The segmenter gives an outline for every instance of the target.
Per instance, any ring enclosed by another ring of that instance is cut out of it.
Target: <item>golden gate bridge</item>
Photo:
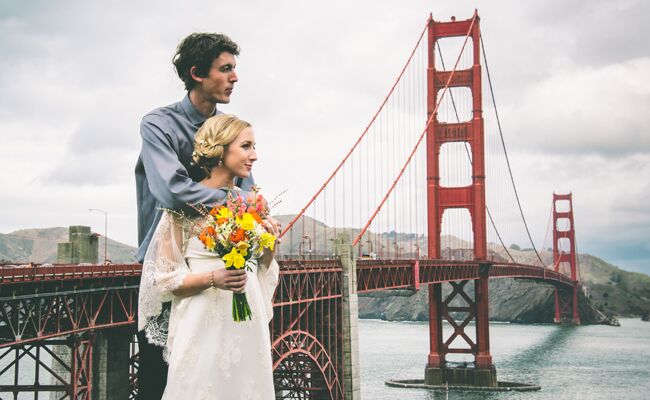
[[[518,195],[504,142],[477,12],[469,20],[441,22],[429,17],[404,67],[363,132],[313,196],[283,230],[280,279],[274,298],[274,317],[270,325],[277,399],[351,399],[359,397],[357,314],[357,294],[376,291],[428,287],[430,342],[422,383],[429,386],[460,385],[499,388],[490,350],[488,296],[488,279],[519,278],[555,286],[555,322],[579,324],[578,295],[580,285],[571,194],[554,194],[549,224],[552,228],[553,262],[546,266],[533,242]],[[52,393],[62,399],[137,398],[137,346],[134,342],[140,265],[31,265],[0,269],[0,397]],[[536,257],[532,260],[516,260],[505,242],[526,236]],[[491,102],[484,108],[482,82],[487,76]],[[456,356],[469,357],[460,374],[453,361]],[[445,64],[444,54],[453,53],[452,64]],[[309,257],[305,256],[304,243],[309,242]],[[448,323],[452,330],[443,332],[443,323]]]

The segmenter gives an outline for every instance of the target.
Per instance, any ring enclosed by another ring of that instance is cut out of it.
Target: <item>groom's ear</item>
[[[201,83],[203,81],[203,77],[198,76],[196,73],[197,68],[196,66],[192,66],[189,71],[191,78],[197,82]]]

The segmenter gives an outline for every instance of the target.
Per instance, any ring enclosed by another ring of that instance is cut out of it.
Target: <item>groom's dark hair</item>
[[[192,90],[196,84],[190,73],[191,67],[196,66],[195,75],[202,77],[207,76],[213,62],[221,53],[226,52],[230,53],[234,55],[239,55],[239,46],[227,36],[223,34],[211,33],[192,33],[181,41],[178,46],[172,61],[179,77],[184,83],[187,91]]]

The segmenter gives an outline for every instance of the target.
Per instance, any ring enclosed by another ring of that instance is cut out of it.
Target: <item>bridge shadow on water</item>
[[[509,358],[498,363],[497,367],[499,371],[507,374],[510,371],[517,371],[517,374],[534,375],[541,369],[547,367],[556,355],[563,354],[568,342],[577,332],[578,327],[566,325],[552,326],[553,331],[540,342]]]
[[[542,371],[551,367],[555,364],[555,359],[566,354],[566,349],[570,342],[577,332],[578,327],[566,325],[567,326],[529,325],[522,328],[539,328],[543,329],[550,328],[550,333],[543,336],[542,340],[519,352],[515,352],[496,363],[498,374],[500,381],[508,381],[522,383],[539,384],[540,376]],[[452,392],[446,393],[442,392],[431,392],[426,400],[439,400],[443,399],[460,400],[499,399],[532,399],[537,398],[539,392]]]

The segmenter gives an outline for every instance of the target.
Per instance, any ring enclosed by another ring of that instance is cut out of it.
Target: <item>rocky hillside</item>
[[[55,263],[57,255],[57,243],[68,242],[68,228],[60,227],[53,228],[33,229],[24,229],[6,234],[0,233],[0,263],[24,263],[28,262],[43,263]],[[135,251],[134,247],[109,239],[107,249],[107,257],[114,263],[132,263],[136,262],[134,255]],[[100,258],[103,259],[104,239],[103,235],[99,237],[99,250]]]
[[[589,254],[579,254],[581,277],[585,287],[584,295],[591,301],[581,301],[581,315],[584,322],[598,322],[605,314],[623,317],[637,317],[650,314],[650,276],[625,271]],[[495,320],[519,322],[553,322],[553,287],[546,285],[510,279],[490,280],[490,317]],[[58,243],[68,241],[68,228],[26,229],[0,235],[0,262],[21,263],[30,261],[40,263],[55,262]],[[383,292],[361,296],[359,303],[359,315],[363,318],[379,318],[389,320],[428,320],[428,294],[426,285],[418,292]],[[296,225],[295,232],[302,232],[304,222],[304,233],[310,238],[312,254],[323,255],[332,254],[331,239],[342,229],[335,230],[317,221],[306,217]],[[390,232],[382,234],[367,233],[367,239],[374,243],[378,239],[397,245],[403,257],[415,257],[416,242],[422,249],[426,248],[426,238],[419,235]],[[115,263],[130,263],[136,261],[134,257],[135,248],[109,239],[108,244],[108,258]],[[296,234],[283,238],[282,251],[286,254],[297,254],[302,250],[306,254],[309,249],[309,241]],[[450,257],[468,257],[468,251],[455,251],[448,248],[469,248],[468,244],[457,238],[443,236],[443,255]],[[509,253],[516,261],[531,264],[538,262],[533,251],[509,249]],[[499,257],[505,260],[509,258],[503,249],[490,245],[491,258]],[[547,251],[540,253],[545,264],[551,264],[552,254]],[[287,226],[293,216],[277,216],[283,226]],[[100,254],[103,254],[103,235],[99,239]],[[362,253],[372,252],[368,242]],[[347,232],[353,235],[359,231],[351,229]]]
[[[650,276],[638,273],[625,271],[589,254],[580,254],[579,261],[584,289],[579,302],[582,323],[595,323],[608,322],[608,316],[625,317],[639,317],[650,313]],[[496,279],[489,282],[490,318],[494,320],[527,323],[549,323],[553,321],[554,313],[554,290],[552,286],[512,279]],[[361,318],[377,318],[389,320],[428,320],[428,290],[426,286],[417,293],[409,293],[401,292],[394,296],[389,293],[377,293],[360,296],[359,305],[359,314]],[[519,261],[534,257],[532,252],[516,252],[512,255]],[[548,263],[553,255],[545,251],[541,258]]]
[[[580,278],[585,288],[581,311],[583,322],[598,322],[606,315],[625,317],[638,317],[650,312],[650,276],[625,271],[589,254],[579,254]],[[552,322],[554,315],[553,287],[536,283],[506,279],[499,279],[490,281],[490,311],[492,319],[503,321],[528,322]],[[359,303],[359,316],[367,318],[381,318],[389,320],[427,320],[428,316],[427,288],[423,287],[418,293],[398,292],[383,292],[361,296]],[[283,238],[282,251],[289,254],[297,254],[301,252],[307,255],[310,248],[314,254],[326,255],[332,253],[331,239],[343,229],[335,230],[307,216],[297,221],[293,231],[304,233],[309,239],[302,239],[302,233]],[[371,249],[368,241],[390,243],[389,248],[383,248],[384,253],[393,256],[396,248],[400,249],[400,256],[406,258],[415,257],[418,245],[420,249],[426,249],[426,236],[402,233],[390,232],[381,234],[367,233],[361,253],[380,252],[376,249]],[[518,262],[529,264],[540,264],[533,250],[508,249],[509,255],[501,246],[489,244],[490,259],[510,260],[510,255]],[[452,236],[442,236],[443,258],[471,258],[470,244]],[[552,251],[543,251],[540,255],[545,265],[552,264]],[[282,215],[277,217],[285,227],[293,219],[293,215]],[[358,229],[344,230],[352,236],[358,234]]]

